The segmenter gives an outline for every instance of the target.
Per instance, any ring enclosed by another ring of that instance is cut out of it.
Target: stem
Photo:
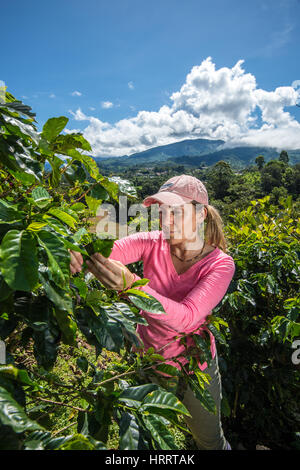
[[[63,168],[60,174],[62,176],[69,166],[73,163],[73,159],[71,157],[71,159],[67,165]]]
[[[136,369],[134,370],[129,372],[127,371],[118,375],[112,377],[101,382],[94,384],[100,386],[111,381],[115,380],[119,378],[127,375],[131,375],[137,372]],[[154,367],[158,365],[166,363],[165,362],[165,360],[150,365],[140,370],[145,371]],[[174,358],[168,358],[167,360],[169,361],[175,359],[176,359],[176,357]],[[131,367],[133,367],[132,365]]]
[[[77,423],[75,420],[74,422],[73,422],[61,429],[57,431],[52,434],[52,437],[57,436],[55,435],[59,434]]]
[[[96,182],[92,184],[91,184],[89,188],[77,199],[75,199],[73,203],[75,203],[81,200],[93,187],[94,186],[98,183]]]
[[[61,387],[69,389],[73,389],[75,387],[72,385],[70,385],[53,381],[48,381],[51,384]],[[34,371],[31,370],[30,372],[34,375],[43,380],[47,382],[47,380],[48,379]]]
[[[47,399],[39,397],[36,397],[36,399],[53,404],[55,405],[69,407],[78,411],[86,412],[90,412],[88,410],[81,408],[68,404],[61,402],[57,402]]]

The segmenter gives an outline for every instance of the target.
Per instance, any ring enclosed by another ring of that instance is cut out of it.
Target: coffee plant
[[[169,365],[160,353],[152,348],[145,351],[136,331],[136,324],[147,322],[139,313],[140,308],[161,316],[165,313],[161,304],[155,298],[135,288],[148,283],[148,279],[142,279],[121,291],[110,290],[85,269],[75,275],[70,274],[70,250],[80,251],[85,261],[92,251],[100,251],[106,258],[110,254],[114,240],[104,236],[100,238],[90,231],[90,218],[95,217],[98,206],[104,201],[117,204],[120,193],[135,201],[136,192],[129,182],[118,177],[106,177],[101,175],[95,161],[88,154],[92,148],[81,133],[63,133],[68,120],[65,116],[51,118],[45,124],[41,132],[37,131],[35,115],[30,108],[6,91],[6,101],[0,104],[0,340],[6,343],[6,363],[0,365],[0,449],[69,449],[100,450],[106,448],[111,424],[116,423],[119,430],[119,449],[177,449],[170,426],[188,431],[183,427],[181,417],[190,414],[175,394],[176,389],[150,382],[146,373],[159,377],[163,373],[176,382],[180,379],[192,385],[193,391],[209,412],[215,412],[215,404],[205,385],[211,377],[197,369],[196,356],[209,363],[211,359],[207,339],[194,331],[195,349],[186,353],[190,360],[185,370]],[[66,381],[53,372],[55,365],[60,358],[61,345],[66,345],[76,359],[72,380]],[[55,433],[46,419],[52,408],[70,410],[70,424]],[[225,341],[219,325],[228,326],[221,318],[212,317],[205,327],[212,329],[221,341]],[[114,353],[119,357],[105,368],[99,367],[98,359],[107,351]],[[89,355],[83,354],[83,340],[93,352]],[[76,431],[69,434],[65,432],[75,421]],[[20,358],[20,352],[29,350],[31,357]]]

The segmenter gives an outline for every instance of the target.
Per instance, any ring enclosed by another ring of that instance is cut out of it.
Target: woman
[[[225,295],[235,271],[235,265],[232,257],[226,254],[226,244],[222,229],[222,221],[217,210],[208,204],[208,197],[206,189],[202,182],[193,176],[181,175],[169,179],[156,194],[148,197],[143,201],[144,205],[159,204],[161,231],[141,232],[116,240],[109,258],[105,258],[99,253],[93,255],[91,261],[87,263],[89,270],[109,289],[123,290],[123,271],[125,276],[127,288],[140,277],[128,270],[126,265],[143,259],[144,277],[151,280],[148,284],[138,288],[158,299],[163,306],[166,314],[162,315],[154,314],[141,310],[140,314],[146,318],[148,325],[138,325],[137,329],[146,349],[152,346],[167,359],[176,357],[183,365],[188,362],[184,356],[185,346],[175,339],[179,333],[191,333],[202,325]],[[208,369],[206,361],[203,365],[198,363],[199,368],[210,374],[212,378],[208,388],[217,405],[217,414],[212,414],[204,409],[188,386],[182,401],[190,412],[192,418],[185,418],[199,449],[229,450],[230,446],[223,434],[220,409],[222,394],[216,347],[213,335],[210,332],[212,360],[212,364]],[[83,260],[79,253],[71,252],[71,273],[81,270]],[[167,363],[180,367],[177,363],[170,360]],[[187,345],[193,345],[192,339],[188,338]]]

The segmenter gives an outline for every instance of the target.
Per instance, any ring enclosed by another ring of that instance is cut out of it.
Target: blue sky
[[[276,143],[278,147],[300,148],[300,108],[295,107],[300,91],[299,28],[300,0],[255,0],[242,2],[235,0],[185,0],[138,0],[88,0],[84,2],[65,0],[46,2],[31,0],[25,2],[17,1],[1,4],[1,62],[0,77],[15,96],[31,106],[36,113],[39,130],[49,117],[64,115],[70,119],[66,131],[81,130],[92,143],[95,155],[122,155],[190,137],[223,138],[226,142],[252,144]]]

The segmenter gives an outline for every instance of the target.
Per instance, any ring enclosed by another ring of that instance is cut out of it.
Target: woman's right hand
[[[81,271],[83,262],[82,254],[73,250],[68,250],[70,253],[71,258],[70,261],[70,270],[72,274],[74,274]]]

